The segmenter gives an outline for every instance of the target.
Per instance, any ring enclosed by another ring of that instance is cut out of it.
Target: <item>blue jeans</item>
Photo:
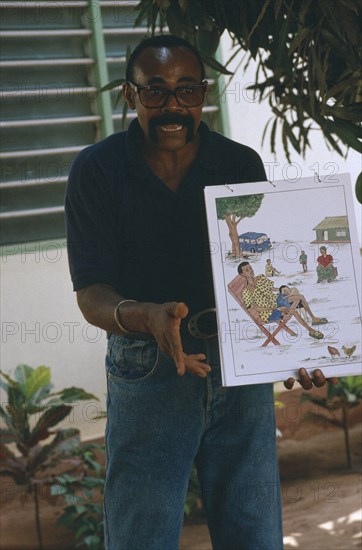
[[[206,352],[212,371],[205,380],[187,373],[183,378],[177,375],[173,361],[160,352],[153,338],[128,338],[112,334],[109,338],[106,362],[108,389],[108,413],[106,433],[107,469],[105,492],[105,537],[107,550],[178,550],[182,528],[184,503],[191,468],[194,460],[197,468],[208,524],[214,550],[279,550],[283,549],[279,480],[276,450],[273,387],[269,384],[222,388],[217,339],[209,340],[204,351],[202,341],[197,341],[192,351]]]

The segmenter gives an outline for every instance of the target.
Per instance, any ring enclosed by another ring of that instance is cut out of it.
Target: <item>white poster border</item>
[[[296,377],[299,367],[305,367],[309,373],[319,367],[327,377],[361,374],[361,262],[350,178],[349,174],[325,175],[321,180],[317,177],[301,178],[297,181],[280,181],[211,186],[205,188],[205,197],[218,326],[218,333],[221,355],[223,385],[228,386],[281,381],[291,376]],[[294,316],[286,324],[296,336],[292,336],[284,329],[280,329],[276,336],[264,344],[269,337],[261,332],[263,324],[271,335],[278,326],[278,322],[255,323],[250,313],[254,305],[244,309],[238,304],[239,290],[233,295],[229,286],[238,276],[237,267],[243,261],[248,261],[256,275],[265,275],[266,259],[281,273],[268,278],[276,288],[284,285],[303,295],[316,317],[328,322],[312,325],[312,317],[304,311],[307,324],[314,330],[323,334],[323,339],[313,338]],[[261,206],[255,214],[242,220],[238,226],[238,235],[250,235],[257,233],[256,229],[271,239],[271,248],[260,251],[244,251],[246,258],[237,258],[229,254],[231,247],[226,220],[218,219],[217,204],[218,199],[252,196],[263,195]],[[316,225],[321,226],[326,218],[333,219],[347,217],[350,241],[331,242],[325,232],[323,241],[317,240]],[[317,284],[316,258],[321,246],[326,246],[328,253],[332,252],[337,275],[330,283],[326,279]],[[304,273],[296,255],[308,247],[308,270]]]

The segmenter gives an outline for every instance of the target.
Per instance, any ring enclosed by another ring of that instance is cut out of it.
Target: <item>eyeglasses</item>
[[[131,88],[139,94],[141,104],[147,108],[154,109],[164,107],[171,95],[175,97],[179,105],[183,107],[196,107],[202,104],[205,97],[207,80],[203,80],[201,84],[197,85],[193,85],[181,86],[174,89],[170,89],[158,86],[144,86],[138,85],[130,81],[128,83]]]

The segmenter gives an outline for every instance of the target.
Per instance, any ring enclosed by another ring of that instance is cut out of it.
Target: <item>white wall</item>
[[[261,156],[264,162],[269,179],[275,180],[289,178],[312,176],[317,166],[319,167],[319,176],[336,173],[350,173],[354,197],[355,197],[354,188],[357,177],[362,170],[362,164],[361,155],[354,150],[350,150],[346,159],[334,152],[328,150],[321,131],[317,130],[310,133],[311,147],[303,159],[290,145],[291,166],[285,155],[281,138],[281,134],[276,133],[280,139],[276,147],[276,155],[271,154],[270,143],[270,129],[267,134],[263,146],[261,145],[264,128],[267,122],[273,115],[267,100],[259,103],[258,99],[253,99],[252,91],[247,91],[247,87],[255,82],[256,65],[252,62],[247,71],[237,70],[223,98],[229,118],[230,137],[255,149]],[[222,62],[226,62],[231,57],[232,51],[230,37],[224,32],[221,43]],[[360,243],[362,241],[361,234],[361,217],[362,207],[355,198],[355,208]],[[233,72],[241,58],[237,56],[229,67]]]

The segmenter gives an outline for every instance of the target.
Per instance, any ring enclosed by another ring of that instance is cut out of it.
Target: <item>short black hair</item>
[[[279,287],[279,293],[282,293],[282,291],[284,288],[288,288],[288,286],[287,285],[283,285]]]
[[[246,261],[245,261],[243,262],[242,262],[238,265],[237,270],[240,275],[242,274],[242,268],[247,265],[250,265],[250,263]]]
[[[129,58],[126,69],[126,78],[127,82],[132,81],[133,77],[134,68],[141,53],[148,48],[174,48],[181,47],[189,49],[195,56],[199,64],[201,76],[201,80],[204,80],[205,76],[205,69],[204,64],[200,55],[196,48],[186,40],[180,37],[173,35],[160,35],[147,38],[140,42],[136,48],[132,52]]]

